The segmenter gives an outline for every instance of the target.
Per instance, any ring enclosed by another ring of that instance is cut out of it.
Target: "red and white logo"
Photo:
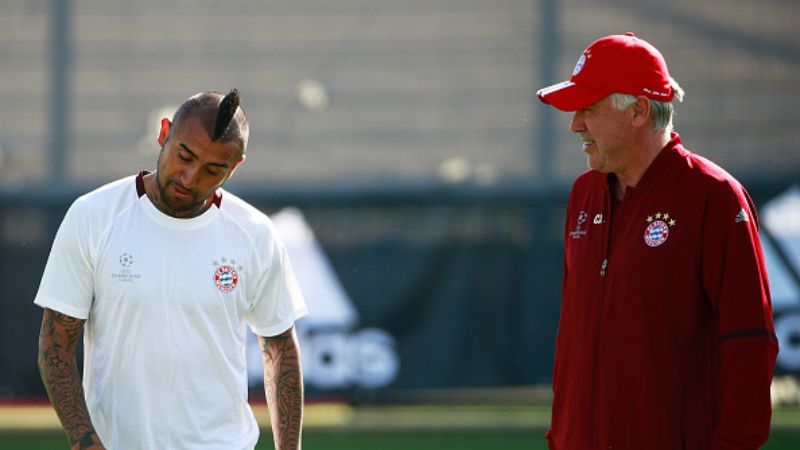
[[[665,243],[669,237],[670,231],[670,227],[677,225],[677,220],[668,213],[657,212],[654,216],[648,216],[646,220],[648,224],[644,233],[644,242],[650,247],[657,247]]]
[[[579,59],[576,64],[572,73],[573,77],[578,75],[583,69],[586,62],[587,56],[586,52],[580,55]]]
[[[645,230],[644,239],[646,244],[651,247],[656,247],[662,245],[668,239],[669,233],[669,228],[666,222],[659,220],[651,223]]]
[[[225,264],[218,267],[214,274],[214,279],[216,287],[222,292],[225,293],[230,292],[236,288],[239,281],[239,277],[237,271],[233,266]]]

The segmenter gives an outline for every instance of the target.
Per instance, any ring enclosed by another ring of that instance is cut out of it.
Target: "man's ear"
[[[236,162],[231,170],[228,175],[228,179],[229,179],[241,164],[245,161],[246,157],[246,156],[243,152],[240,159]]]
[[[644,96],[637,96],[636,102],[632,106],[633,117],[632,118],[632,125],[638,127],[648,124],[652,111],[652,105],[650,99]]]
[[[169,119],[163,118],[161,121],[161,126],[157,142],[160,147],[163,147],[167,141],[172,124]]]

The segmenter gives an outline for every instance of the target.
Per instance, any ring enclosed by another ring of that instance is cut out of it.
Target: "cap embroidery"
[[[671,94],[669,92],[665,92],[657,91],[647,88],[643,88],[643,92],[653,95],[663,97],[667,97]]]
[[[575,76],[579,74],[582,70],[585,64],[586,60],[586,53],[583,53],[578,60],[572,73],[572,76]]]

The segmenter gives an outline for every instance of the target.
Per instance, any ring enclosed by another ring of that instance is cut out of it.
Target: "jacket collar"
[[[638,192],[644,192],[648,190],[650,186],[658,183],[661,179],[663,174],[670,167],[671,163],[680,152],[685,151],[678,133],[672,131],[670,140],[651,163],[635,187],[628,187],[625,194],[626,199]],[[606,183],[612,193],[617,181],[616,176],[612,173],[608,173]]]

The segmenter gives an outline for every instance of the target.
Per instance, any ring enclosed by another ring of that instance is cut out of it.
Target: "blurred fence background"
[[[602,35],[632,31],[659,47],[688,96],[678,108],[676,127],[688,148],[713,159],[743,181],[760,206],[800,180],[800,153],[796,120],[800,86],[800,12],[796,0],[616,1],[540,0],[173,0],[0,0],[0,398],[30,398],[44,395],[34,358],[41,311],[32,303],[55,230],[72,199],[110,180],[155,167],[159,121],[195,91],[240,89],[252,128],[248,160],[227,187],[270,214],[289,206],[300,208],[351,310],[347,320],[306,326],[303,337],[310,397],[334,394],[370,401],[419,390],[548,385],[559,306],[563,213],[570,182],[586,167],[578,140],[568,132],[569,116],[537,103],[535,90],[567,78],[583,48]],[[800,247],[780,248],[773,259],[786,276],[787,317],[800,317]],[[779,373],[800,372],[800,318],[785,333],[782,350],[798,352],[798,363],[779,366]]]

